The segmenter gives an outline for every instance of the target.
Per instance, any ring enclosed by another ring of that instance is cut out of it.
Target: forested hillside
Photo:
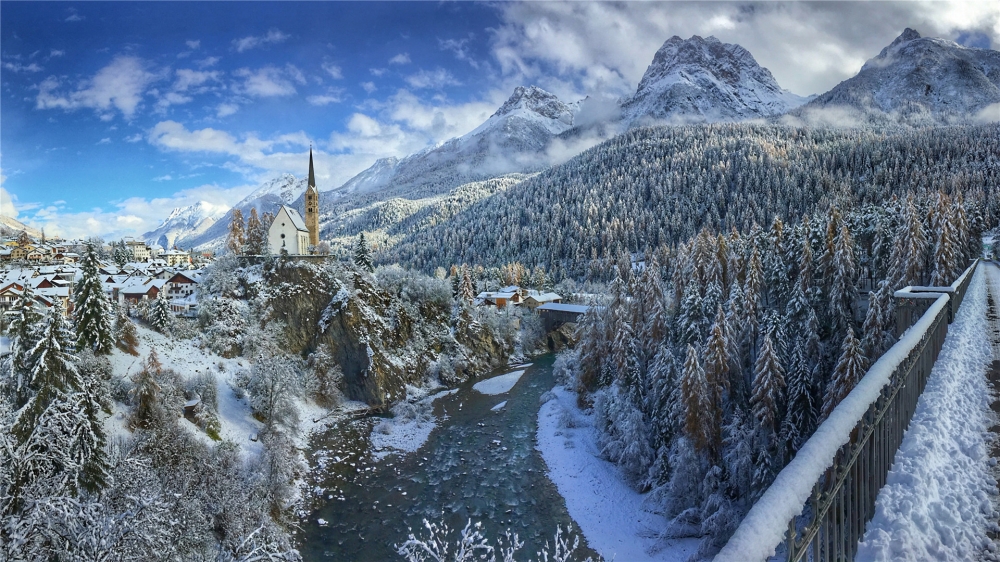
[[[1000,177],[1000,126],[872,129],[805,129],[759,124],[723,124],[702,126],[643,128],[618,136],[497,196],[484,199],[445,223],[410,236],[378,257],[382,262],[397,262],[427,271],[457,263],[493,265],[514,261],[546,267],[557,279],[566,276],[611,275],[608,264],[622,254],[682,242],[705,227],[715,231],[749,231],[754,224],[769,225],[774,216],[796,219],[835,203],[845,211],[866,203],[880,203],[905,193],[962,190],[967,201],[973,204],[973,212],[996,217],[1000,211],[997,194]]]

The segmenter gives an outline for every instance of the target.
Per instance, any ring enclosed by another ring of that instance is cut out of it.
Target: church
[[[308,183],[304,198],[305,202],[305,216],[304,220],[297,210],[287,205],[281,206],[274,218],[268,230],[268,247],[271,254],[277,255],[284,251],[292,255],[302,255],[314,253],[315,249],[319,242],[318,207],[318,191],[316,187],[312,151],[310,147]]]

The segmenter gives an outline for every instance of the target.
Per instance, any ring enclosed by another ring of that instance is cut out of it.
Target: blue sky
[[[570,102],[587,95],[617,97],[632,91],[658,47],[671,36],[710,35],[745,46],[787,88],[799,94],[822,92],[853,74],[906,26],[973,46],[995,48],[1000,41],[1000,17],[993,3],[880,2],[874,3],[637,3],[307,2],[50,3],[0,2],[0,211],[53,234],[121,236],[151,230],[172,208],[203,200],[225,209],[277,173],[305,174],[309,144],[315,147],[319,189],[335,188],[382,156],[403,156],[472,130],[492,113],[517,85],[537,84]]]

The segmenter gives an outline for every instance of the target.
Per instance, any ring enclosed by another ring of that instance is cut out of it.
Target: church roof
[[[286,212],[293,226],[296,230],[308,232],[308,229],[305,224],[304,221],[298,211],[293,208],[286,205],[284,205],[280,208]]]

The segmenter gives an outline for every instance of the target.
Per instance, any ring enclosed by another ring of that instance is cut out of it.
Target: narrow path
[[[995,262],[988,262],[986,266],[987,270],[987,307],[988,337],[991,345],[992,353],[992,362],[987,371],[987,379],[992,395],[991,409],[993,413],[990,430],[990,453],[994,479],[1000,480],[1000,421],[1000,269]],[[1000,521],[997,516],[1000,511],[1000,494],[993,496],[994,515],[993,520],[994,526],[988,531],[988,535],[994,543],[995,547],[992,553],[994,560],[1000,560]]]
[[[996,268],[979,267],[971,283],[964,301],[949,329],[947,337],[894,461],[885,486],[878,495],[875,516],[868,525],[856,559],[867,561],[980,561],[993,545],[986,535],[993,519],[996,484],[990,465],[987,437],[992,418],[986,372],[993,359],[987,332],[986,277],[997,275]]]

